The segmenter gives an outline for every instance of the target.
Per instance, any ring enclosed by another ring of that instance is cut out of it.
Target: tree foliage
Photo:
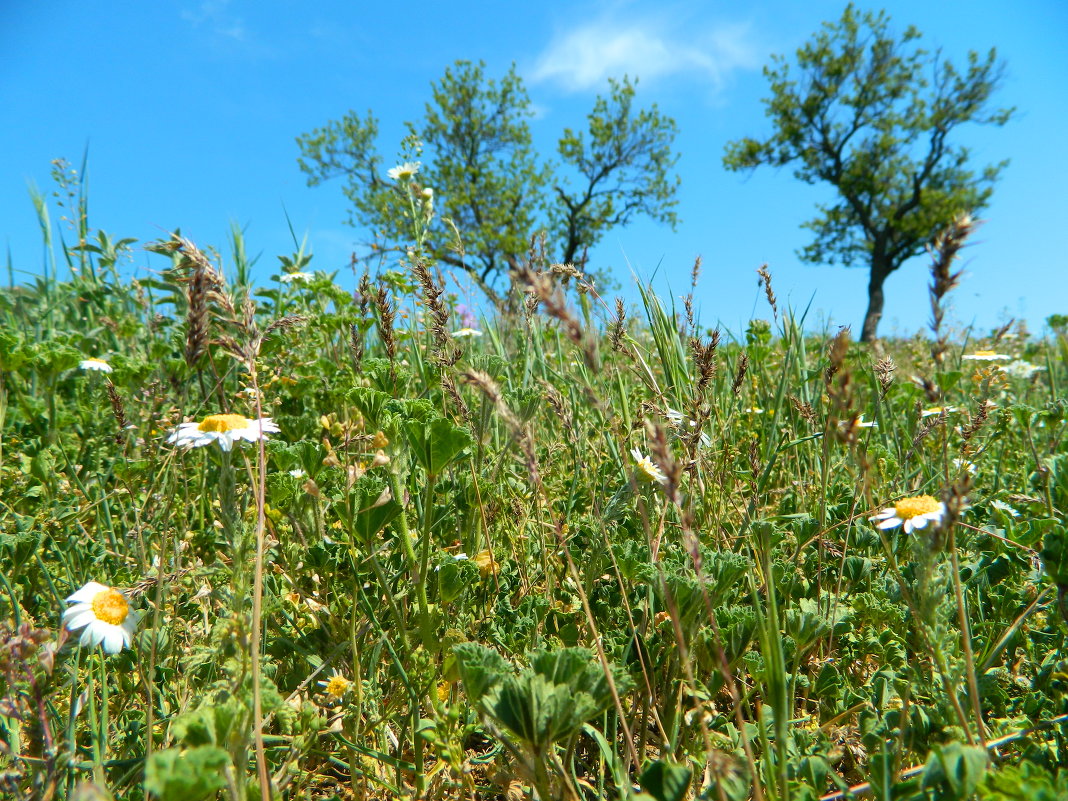
[[[927,245],[958,213],[978,211],[988,203],[993,184],[1006,162],[982,168],[978,173],[968,167],[970,150],[949,140],[963,123],[1003,125],[1010,117],[1011,109],[990,109],[990,99],[1002,80],[1003,68],[993,48],[984,56],[969,51],[965,68],[959,70],[937,50],[931,52],[917,45],[921,35],[914,27],[894,36],[886,12],[860,12],[850,3],[838,22],[830,22],[797,52],[793,65],[780,55],[764,70],[772,95],[764,101],[775,130],[766,140],[744,138],[729,144],[723,163],[730,170],[752,169],[761,164],[795,166],[795,176],[807,183],[828,183],[837,190],[837,202],[818,206],[819,214],[803,226],[814,231],[814,240],[798,254],[805,262],[869,266],[869,305],[861,338],[872,340],[882,313],[884,279]]]
[[[607,231],[643,215],[675,227],[678,177],[670,175],[678,156],[671,151],[677,125],[655,107],[636,108],[636,80],[611,81],[609,95],[597,97],[584,130],[565,129],[558,142],[559,164],[541,160],[531,142],[532,103],[514,66],[499,81],[486,77],[484,64],[458,60],[433,87],[420,123],[407,122],[408,135],[402,145],[401,158],[426,162],[412,180],[433,190],[437,213],[430,223],[429,245],[436,259],[464,268],[488,283],[517,263],[528,252],[532,233],[546,231],[553,255],[565,262],[579,262]],[[343,192],[351,204],[349,224],[369,229],[386,246],[404,246],[410,227],[410,186],[400,186],[385,174],[377,147],[379,122],[370,111],[365,116],[353,111],[296,139],[301,154],[298,163],[312,187],[335,177],[343,180]]]

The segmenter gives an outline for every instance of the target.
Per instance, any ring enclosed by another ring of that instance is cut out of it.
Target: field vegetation
[[[135,243],[90,227],[81,178],[59,168],[61,224],[37,198],[48,258],[40,277],[0,292],[0,796],[19,799],[635,799],[1065,799],[1068,790],[1068,669],[1064,642],[1068,574],[1065,320],[1053,318],[1043,339],[1011,324],[992,332],[950,332],[945,312],[958,276],[955,258],[976,223],[960,217],[931,246],[931,329],[915,338],[856,344],[847,329],[817,332],[775,298],[772,273],[762,267],[767,312],[738,333],[709,329],[696,312],[717,313],[696,263],[690,292],[674,302],[641,285],[638,306],[602,296],[574,265],[553,263],[536,237],[485,314],[458,307],[453,282],[425,246],[434,205],[406,170],[396,176],[411,245],[355,279],[318,264],[305,246],[279,259],[270,281],[255,284],[239,231],[224,256],[178,232],[147,245],[152,272],[131,279]]]

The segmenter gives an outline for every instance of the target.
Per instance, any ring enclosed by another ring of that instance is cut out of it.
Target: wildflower
[[[419,170],[421,166],[421,162],[406,162],[388,170],[387,174],[390,179],[396,181],[410,181]]]
[[[476,329],[469,327],[465,327],[453,332],[453,337],[461,338],[468,337],[480,337],[484,334]]]
[[[295,281],[305,282],[310,281],[314,278],[314,274],[309,272],[295,271],[296,272],[286,273],[281,275],[279,281],[283,283],[291,283]]]
[[[335,669],[332,674],[328,679],[319,681],[318,684],[324,688],[325,694],[335,701],[341,700],[351,687],[352,681],[344,677]]]
[[[430,187],[424,187],[421,192],[422,197],[428,202],[432,201],[434,194],[434,190]]]
[[[637,463],[638,473],[638,478],[643,482],[648,483],[657,482],[662,484],[667,482],[667,475],[647,456],[642,454],[636,446],[630,453]]]
[[[118,653],[123,647],[132,645],[132,637],[140,618],[140,612],[132,610],[126,597],[119,591],[96,582],[89,582],[80,589],[66,598],[66,602],[75,604],[65,610],[61,622],[72,632],[83,629],[79,642],[83,646],[102,645],[105,653]]]
[[[1006,365],[999,366],[1000,371],[1014,378],[1029,379],[1036,373],[1045,370],[1045,367],[1035,365],[1025,361],[1018,359]]]
[[[743,412],[749,414],[763,414],[765,410],[759,407],[748,407],[744,409],[743,408]]]
[[[1007,360],[1012,358],[1010,355],[997,353],[992,350],[978,350],[971,354],[966,354],[961,357],[965,360],[986,361]]]
[[[671,423],[676,427],[680,428],[685,425],[692,429],[696,428],[698,424],[696,420],[686,420],[684,416],[680,411],[670,408],[666,409],[666,416]],[[707,433],[702,431],[699,439],[701,447],[710,447],[711,441]]]
[[[465,328],[474,328],[477,324],[477,319],[473,311],[464,304],[457,304],[455,311],[460,317],[462,324]]]
[[[278,433],[279,429],[269,416],[253,420],[237,414],[215,414],[209,415],[199,422],[188,422],[180,424],[168,437],[167,442],[184,448],[201,447],[217,441],[223,451],[230,451],[234,442],[242,440],[253,442],[264,439],[267,433]]]
[[[98,371],[106,373],[110,373],[114,370],[106,361],[98,358],[88,358],[81,361],[79,365],[80,369],[87,371]]]
[[[874,428],[878,427],[878,421],[865,421],[863,415],[851,420],[843,420],[839,422],[839,427],[844,431],[853,434],[858,433],[860,429],[869,428]]]
[[[298,479],[307,476],[306,472],[301,468],[296,468],[288,471],[291,476]]]
[[[379,450],[387,447],[390,443],[383,431],[376,431],[372,439],[371,446],[372,450]]]
[[[479,570],[481,575],[484,577],[491,574],[495,574],[499,573],[500,567],[500,563],[495,560],[491,551],[487,549],[480,552],[475,555],[472,560]]]
[[[944,407],[940,406],[936,406],[931,408],[922,410],[921,413],[921,418],[925,418],[940,415],[944,413],[948,414],[958,411],[958,407],[952,406],[948,406]]]
[[[887,529],[903,525],[906,535],[916,529],[924,528],[931,522],[939,525],[945,513],[945,504],[928,495],[920,495],[914,497],[904,498],[869,519],[873,521],[878,521],[878,528]]]
[[[978,471],[978,467],[973,462],[960,458],[953,458],[952,465],[955,471],[959,472],[966,472],[971,475],[975,475]]]
[[[1000,500],[993,500],[990,505],[994,508],[1008,515],[1013,518],[1018,518],[1020,514],[1014,507]]]

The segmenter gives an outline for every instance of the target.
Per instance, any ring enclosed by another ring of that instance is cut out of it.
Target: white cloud
[[[608,78],[637,77],[646,82],[677,75],[697,75],[710,82],[713,89],[719,89],[731,73],[737,70],[757,68],[762,62],[764,53],[751,42],[747,24],[723,24],[686,29],[676,20],[646,18],[623,21],[602,18],[584,23],[557,34],[537,59],[530,77],[533,82],[553,81],[570,91],[581,91],[601,87]]]
[[[270,54],[270,50],[259,43],[247,27],[244,19],[228,10],[230,0],[203,0],[194,7],[183,8],[180,13],[181,19],[190,24],[209,46],[222,51],[232,53],[236,51],[244,55],[262,56]]]

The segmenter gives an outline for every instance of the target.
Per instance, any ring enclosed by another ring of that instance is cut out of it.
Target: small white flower
[[[126,597],[119,591],[97,582],[89,582],[64,600],[74,605],[65,610],[62,616],[62,624],[71,632],[83,630],[79,640],[80,645],[94,647],[101,644],[105,653],[118,653],[124,647],[131,646],[133,636],[140,618],[140,612],[132,610]]]
[[[921,414],[921,418],[927,418],[927,417],[940,415],[944,412],[947,414],[957,412],[959,407],[949,406],[944,407],[940,406],[930,408],[922,410]]]
[[[1017,510],[1010,505],[1000,500],[991,500],[991,506],[996,509],[997,509],[1014,518],[1018,518],[1020,514]]]
[[[636,447],[631,450],[631,454],[637,463],[638,477],[642,482],[649,483],[655,482],[663,484],[667,482],[667,475],[653,462],[649,456],[643,455],[639,449]]]
[[[999,366],[1000,371],[1014,378],[1029,379],[1036,373],[1045,370],[1045,367],[1032,364],[1023,360],[1018,359],[1006,365]]]
[[[453,332],[452,336],[457,338],[474,337],[479,337],[483,336],[483,332],[473,328],[465,327]]]
[[[186,449],[205,446],[215,442],[225,451],[230,451],[235,441],[255,442],[266,437],[266,433],[278,433],[280,428],[268,417],[253,420],[237,414],[217,414],[208,416],[199,422],[184,422],[167,438],[167,442]]]
[[[388,170],[387,174],[390,179],[394,181],[407,181],[411,180],[421,167],[421,162],[407,162],[396,166]]]
[[[874,428],[878,427],[878,421],[865,421],[863,415],[852,421],[845,420],[839,421],[839,426],[842,430],[856,432],[860,429],[869,428]]]
[[[986,361],[1008,360],[1012,358],[1010,355],[998,353],[992,350],[978,350],[971,354],[966,354],[961,357],[965,360]]]
[[[296,272],[285,273],[280,276],[279,281],[288,284],[295,281],[306,282],[310,281],[314,279],[314,274],[312,273],[300,271],[294,271]]]
[[[878,528],[885,529],[902,526],[906,535],[914,530],[924,528],[930,523],[940,524],[945,512],[945,504],[928,495],[920,495],[899,500],[894,505],[883,510],[869,519],[878,522]]]
[[[421,192],[422,197],[428,202],[433,200],[434,194],[434,190],[430,187],[424,187]]]
[[[693,420],[686,420],[683,414],[679,411],[669,407],[666,411],[666,416],[671,423],[677,428],[687,427],[694,430],[697,426],[697,421]],[[699,438],[700,446],[708,448],[711,444],[711,440],[707,433],[702,431]]]
[[[952,464],[955,471],[959,472],[966,472],[971,475],[975,475],[978,471],[978,467],[973,462],[960,458],[954,458]]]
[[[297,469],[290,470],[289,473],[292,477],[297,478],[301,478],[307,475],[305,471],[300,468],[295,468]]]
[[[80,369],[87,371],[99,371],[105,373],[110,373],[114,370],[106,361],[98,358],[88,358],[81,361],[79,365]]]

